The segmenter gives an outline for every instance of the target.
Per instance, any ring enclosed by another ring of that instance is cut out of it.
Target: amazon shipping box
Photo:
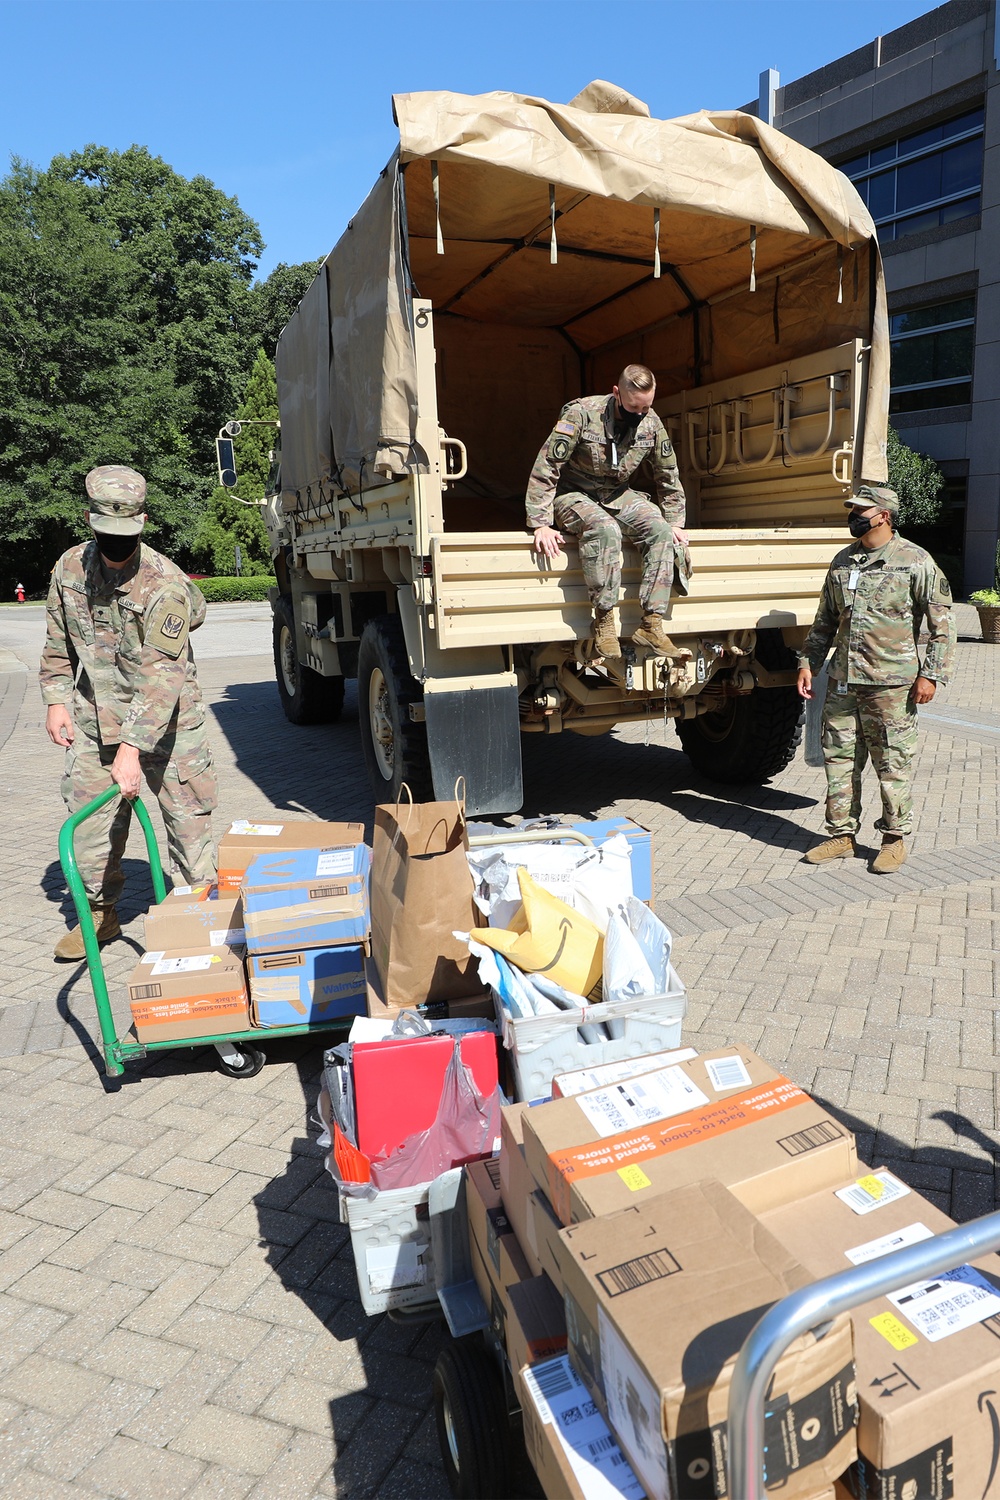
[[[221,891],[214,885],[175,888],[164,901],[151,908],[145,918],[145,947],[151,952],[188,952],[203,947],[238,947],[244,943],[242,901],[238,891]]]
[[[561,1230],[560,1255],[570,1356],[651,1500],[706,1500],[728,1494],[727,1416],[731,1375],[744,1340],[767,1308],[813,1279],[795,1257],[721,1183],[703,1181],[649,1197],[629,1208]],[[855,1459],[856,1400],[850,1319],[843,1314],[827,1325],[819,1339],[810,1333],[795,1340],[777,1362],[765,1411],[766,1485],[787,1500],[805,1500],[830,1487]]]
[[[363,823],[334,823],[308,820],[261,822],[237,820],[221,838],[218,851],[218,882],[221,890],[239,890],[244,872],[259,854],[273,854],[277,851],[310,850],[362,844],[364,835]]]
[[[536,1185],[543,1192],[563,1225],[614,1211],[671,1188],[713,1177],[727,1186],[754,1212],[761,1212],[847,1180],[855,1171],[857,1158],[852,1134],[811,1098],[746,1047],[734,1047],[690,1059],[598,1089],[538,1105],[523,1115],[525,1160]]]
[[[866,1500],[974,1500],[996,1494],[1000,1459],[1000,1256],[993,1255],[869,1302],[852,1313],[859,1398],[858,1461],[843,1479],[844,1493]],[[863,1170],[861,1177],[762,1216],[762,1224],[817,1280],[952,1229],[953,1221],[888,1172]]]
[[[229,948],[219,947],[184,953],[150,953],[136,966],[128,980],[128,991],[137,1038],[140,1042],[209,1037],[250,1029],[247,988],[243,956]]]

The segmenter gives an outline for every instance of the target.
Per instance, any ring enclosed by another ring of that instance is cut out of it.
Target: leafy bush
[[[887,433],[888,484],[897,492],[900,505],[899,523],[904,527],[933,525],[940,520],[942,509],[941,491],[944,484],[943,474],[934,460],[909,448],[890,424]]]
[[[195,579],[196,586],[201,590],[208,602],[259,602],[268,600],[268,589],[276,586],[276,577],[269,575],[247,575],[236,577],[220,577]]]
[[[995,589],[981,589],[970,594],[968,602],[974,606],[993,607],[1000,607],[1000,593]]]

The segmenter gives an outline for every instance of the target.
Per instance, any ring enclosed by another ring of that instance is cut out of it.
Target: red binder
[[[369,1158],[384,1157],[410,1136],[430,1128],[436,1118],[446,1070],[455,1044],[451,1036],[441,1035],[354,1044],[351,1052],[359,1149]],[[462,1062],[472,1075],[479,1094],[490,1096],[498,1085],[498,1066],[495,1034],[489,1032],[471,1032],[462,1037],[460,1044]]]

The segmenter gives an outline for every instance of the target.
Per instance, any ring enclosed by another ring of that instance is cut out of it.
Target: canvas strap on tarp
[[[445,251],[441,224],[440,201],[440,179],[438,162],[434,159],[431,163],[432,186],[435,209],[436,246],[438,255],[443,255]]]
[[[654,210],[654,266],[653,275],[654,279],[659,279],[661,275],[660,244],[660,210],[657,206]]]

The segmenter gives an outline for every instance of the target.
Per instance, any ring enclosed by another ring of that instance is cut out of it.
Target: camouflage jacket
[[[139,561],[107,581],[95,541],[77,545],[64,553],[55,566],[47,600],[47,632],[39,676],[44,703],[72,705],[74,724],[81,733],[109,747],[124,742],[148,753],[165,741],[170,751],[183,736],[192,750],[206,719],[188,634],[203,622],[207,610],[203,595],[171,561],[141,543]]]
[[[858,541],[838,552],[828,570],[815,620],[800,656],[800,664],[818,672],[833,644],[830,675],[837,680],[855,686],[899,686],[911,683],[919,674],[944,684],[951,670],[956,640],[950,585],[929,554],[920,547],[896,535],[874,556]],[[922,665],[918,653],[918,638],[925,624],[930,636]]]
[[[582,398],[565,405],[553,430],[537,456],[528,484],[526,500],[528,527],[552,526],[557,496],[570,492],[582,493],[613,511],[640,465],[647,460],[652,467],[654,496],[664,515],[674,525],[684,525],[686,502],[671,441],[660,418],[650,410],[625,439],[629,446],[617,448],[614,433],[615,399],[613,395]]]

